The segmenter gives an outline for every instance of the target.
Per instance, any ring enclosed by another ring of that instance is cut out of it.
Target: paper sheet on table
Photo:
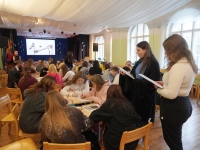
[[[149,81],[160,88],[163,88],[163,86],[162,86],[156,82],[146,76],[142,74],[137,74],[140,76]]]
[[[123,68],[119,67],[120,71],[124,73],[133,79],[135,79],[132,74],[131,74],[125,70]]]

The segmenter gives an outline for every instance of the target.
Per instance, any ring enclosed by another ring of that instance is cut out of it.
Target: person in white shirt
[[[59,92],[63,95],[64,95],[72,97],[79,97],[85,93],[89,92],[89,83],[87,77],[84,72],[80,72],[82,71],[78,72],[77,72],[72,79],[73,80],[71,80],[67,82],[65,87]]]
[[[60,72],[62,79],[62,81],[65,83],[70,80],[72,80],[72,79],[75,74],[72,70],[69,70],[68,66],[65,64],[64,64],[60,66],[59,74]]]
[[[163,88],[159,88],[156,86],[158,94],[162,95],[161,96],[160,103],[160,116],[164,138],[167,144],[171,150],[183,150],[182,142],[181,137],[182,139],[182,126],[192,114],[192,108],[190,100],[189,95],[190,90],[195,78],[195,74],[197,73],[198,69],[195,63],[191,53],[188,48],[187,43],[183,37],[177,34],[174,34],[165,40],[163,44],[165,51],[165,53],[168,59],[168,63],[167,72],[164,73],[162,81],[158,81],[156,82],[163,86]]]

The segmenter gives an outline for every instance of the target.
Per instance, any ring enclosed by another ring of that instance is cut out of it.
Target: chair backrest
[[[6,88],[7,95],[8,93],[11,99],[11,101],[14,99],[19,99],[20,102],[23,103],[23,98],[22,97],[21,90],[18,88]]]
[[[55,86],[55,90],[59,92],[62,90],[62,84],[56,84]]]
[[[0,86],[2,87],[6,87],[8,83],[8,74],[2,74],[4,75],[0,75]]]
[[[195,78],[198,79],[200,79],[200,74],[196,74]]]
[[[91,150],[91,143],[89,142],[84,143],[72,144],[57,144],[53,143],[43,142],[44,150],[59,150],[57,149],[62,150]]]
[[[7,94],[4,96],[0,97],[0,108],[5,107],[7,104],[8,106],[9,110],[9,114],[11,111],[11,107],[12,109],[10,98],[8,94]]]
[[[165,73],[166,71],[166,69],[160,69],[160,72]]]
[[[148,150],[148,135],[150,130],[152,126],[152,123],[151,122],[147,124],[147,125],[132,131],[127,131],[123,132],[123,133],[120,143],[120,150],[124,150],[124,147],[126,143],[129,143],[144,137],[144,150]]]

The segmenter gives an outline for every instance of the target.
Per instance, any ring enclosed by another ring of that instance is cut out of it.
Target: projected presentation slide
[[[26,39],[26,43],[27,55],[55,55],[55,40],[38,39]]]

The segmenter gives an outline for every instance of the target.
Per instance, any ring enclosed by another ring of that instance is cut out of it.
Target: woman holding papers
[[[137,54],[140,59],[136,62],[131,72],[131,73],[135,79],[133,79],[127,75],[121,73],[119,81],[119,84],[123,90],[123,91],[125,95],[131,102],[135,108],[137,113],[141,116],[141,119],[144,124],[147,124],[149,120],[154,123],[155,111],[155,105],[156,91],[153,84],[145,79],[144,79],[137,74],[143,74],[153,80],[156,81],[160,79],[160,71],[158,62],[155,57],[148,42],[144,41],[143,41],[137,44]]]
[[[87,77],[84,72],[78,71],[80,72],[78,72],[73,76],[72,80],[71,80],[67,82],[65,87],[59,92],[63,95],[64,95],[72,97],[76,97],[80,96],[79,97],[85,93],[89,92],[89,85]]]
[[[198,70],[197,66],[195,64],[194,60],[190,51],[189,51],[187,43],[183,37],[177,34],[174,34],[165,40],[163,44],[165,51],[165,53],[168,59],[168,63],[167,72],[164,73],[163,78],[163,82],[157,82],[162,85],[163,85],[164,89],[158,88],[157,91],[161,96],[160,105],[160,117],[162,125],[163,133],[164,138],[171,150],[183,150],[181,136],[182,138],[182,126],[187,120],[191,115],[192,111],[192,107],[190,102],[189,93],[194,80],[196,74]]]

